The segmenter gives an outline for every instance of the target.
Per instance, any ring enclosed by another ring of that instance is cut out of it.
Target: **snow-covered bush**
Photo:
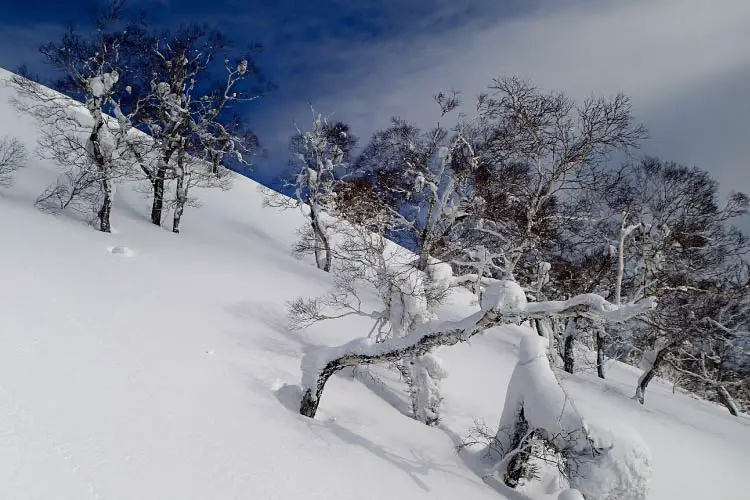
[[[526,295],[522,287],[514,280],[495,280],[489,285],[484,292],[480,303],[483,311],[493,311],[501,314],[508,315],[512,318],[514,314],[522,311],[527,303]]]

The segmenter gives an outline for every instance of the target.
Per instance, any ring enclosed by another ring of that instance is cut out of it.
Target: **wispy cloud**
[[[621,91],[633,96],[638,117],[650,128],[652,137],[643,150],[711,170],[724,183],[750,191],[749,145],[748,102],[742,89],[750,73],[750,50],[747,43],[747,27],[750,23],[750,3],[743,0],[631,0],[590,2],[537,2],[532,10],[508,12],[492,10],[464,16],[454,3],[443,2],[410,31],[405,31],[389,37],[374,37],[342,46],[336,36],[328,36],[318,42],[329,62],[320,73],[295,86],[296,95],[285,96],[282,109],[270,110],[263,122],[270,135],[278,134],[277,143],[289,133],[291,119],[308,119],[307,102],[312,101],[322,111],[335,111],[364,136],[387,123],[389,116],[398,115],[426,126],[435,122],[438,111],[431,98],[435,92],[453,87],[463,90],[467,98],[479,93],[496,76],[513,74],[528,78],[544,88],[561,89],[580,99],[592,93],[609,94]]]

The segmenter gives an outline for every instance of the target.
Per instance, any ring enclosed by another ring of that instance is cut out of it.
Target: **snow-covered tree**
[[[331,271],[335,251],[332,240],[336,232],[337,218],[341,216],[337,193],[350,160],[350,151],[357,139],[350,135],[348,126],[340,122],[329,122],[327,117],[313,112],[313,124],[311,130],[304,132],[298,128],[291,141],[290,150],[294,157],[290,164],[294,179],[287,183],[287,187],[293,191],[294,196],[290,198],[275,192],[269,192],[266,201],[266,205],[281,208],[300,208],[310,224],[300,231],[301,237],[295,249],[298,254],[312,253],[315,257],[317,268],[327,272]]]
[[[227,115],[232,108],[260,97],[262,89],[251,86],[248,82],[259,78],[259,71],[248,54],[231,61],[226,57],[227,42],[223,34],[197,26],[190,26],[173,33],[159,35],[150,48],[147,66],[149,94],[148,103],[137,116],[138,126],[147,130],[154,140],[156,160],[154,165],[142,164],[142,168],[152,187],[153,195],[151,218],[153,224],[161,225],[166,198],[165,189],[167,180],[174,180],[175,190],[173,204],[174,212],[172,231],[179,232],[185,205],[189,202],[189,188],[194,186],[227,188],[229,175],[223,164],[225,158],[247,164],[257,145],[257,141],[252,134],[240,133],[238,127],[231,126]],[[213,71],[223,65],[224,80],[214,81]]]
[[[582,221],[580,208],[570,204],[571,195],[578,191],[594,188],[603,181],[602,169],[607,155],[614,150],[625,150],[635,147],[646,131],[634,122],[629,99],[621,94],[611,98],[592,98],[578,104],[562,93],[547,93],[518,78],[499,78],[490,85],[489,92],[479,98],[474,150],[479,167],[475,194],[482,202],[472,222],[476,232],[485,233],[495,245],[492,251],[503,254],[494,260],[506,277],[515,277],[522,281],[532,281],[536,276],[539,262],[550,260],[544,255],[567,226],[578,224]]]
[[[632,343],[642,347],[644,371],[638,382],[635,398],[643,402],[646,388],[656,373],[682,343],[688,339],[696,321],[691,312],[708,295],[714,294],[716,286],[747,250],[747,240],[743,234],[729,225],[731,219],[746,213],[750,201],[745,195],[737,193],[731,195],[724,205],[719,202],[718,185],[705,171],[650,158],[636,165],[633,171],[634,196],[629,213],[633,224],[639,224],[639,229],[633,233],[626,259],[622,294],[632,301],[647,295],[659,296],[660,307],[637,321],[633,330]]]
[[[527,303],[523,291],[517,283],[509,280],[492,280],[482,299],[482,310],[459,321],[442,323],[429,329],[417,328],[405,336],[392,338],[379,342],[370,336],[355,340],[348,344],[334,348],[325,348],[309,352],[303,360],[302,399],[300,413],[309,417],[314,417],[327,381],[335,373],[345,368],[353,366],[400,362],[411,357],[424,355],[436,347],[453,345],[467,341],[472,337],[498,325],[545,318],[594,317],[607,321],[622,322],[643,314],[655,305],[653,298],[647,298],[636,303],[628,303],[614,306],[597,294],[583,294],[564,301],[550,301]]]
[[[358,159],[356,165],[355,173],[370,181],[372,193],[383,201],[390,213],[392,221],[389,236],[415,249],[418,256],[414,266],[421,271],[427,270],[431,257],[442,260],[453,251],[449,242],[452,233],[461,219],[466,216],[467,208],[471,203],[471,177],[476,165],[471,143],[465,137],[466,125],[460,124],[451,131],[439,125],[430,131],[424,132],[408,122],[394,118],[390,127],[375,134]]]
[[[563,298],[582,293],[598,293],[615,303],[620,303],[622,294],[622,282],[626,270],[625,266],[633,236],[641,226],[631,220],[627,200],[632,199],[632,185],[626,180],[627,167],[615,171],[603,172],[597,175],[597,182],[589,184],[587,189],[574,191],[574,203],[568,203],[570,213],[578,213],[578,217],[569,217],[577,222],[565,228],[549,253],[551,275],[544,292],[546,297]],[[605,352],[609,355],[615,355],[620,343],[620,327],[612,324],[609,330],[599,321],[585,321],[575,327],[567,325],[554,332],[566,371],[572,371],[574,367],[574,344],[581,339],[597,352],[596,368],[599,377],[604,379]]]
[[[590,425],[560,383],[549,364],[544,339],[530,335],[522,339],[517,363],[510,380],[497,433],[490,441],[485,454],[492,464],[486,475],[499,475],[507,486],[530,494],[542,492],[539,483],[549,492],[549,488],[566,491],[570,487],[581,493],[583,498],[630,500],[646,500],[651,474],[649,449],[638,435],[615,435]]]
[[[450,267],[447,265],[448,277],[438,275],[444,266],[429,266],[434,275],[430,276],[412,266],[413,254],[387,240],[383,235],[385,224],[380,223],[381,233],[374,233],[367,228],[342,222],[337,227],[336,258],[331,269],[334,285],[329,294],[323,298],[313,299],[298,298],[290,304],[289,314],[293,328],[304,328],[315,322],[355,315],[366,318],[373,323],[367,337],[375,342],[383,342],[408,335],[432,317],[431,307],[447,293],[450,283]],[[431,426],[439,421],[439,407],[442,400],[440,393],[440,382],[447,374],[434,354],[427,353],[421,356],[413,356],[392,364],[401,374],[408,386],[414,417]],[[374,294],[377,299],[375,303],[368,306],[363,296]]]
[[[60,42],[46,44],[40,49],[50,66],[65,74],[56,87],[83,101],[82,106],[71,98],[48,89],[33,81],[20,76],[13,78],[12,83],[19,92],[18,106],[38,119],[43,127],[39,155],[54,160],[67,169],[59,182],[47,190],[39,200],[42,204],[54,199],[62,202],[60,208],[66,208],[77,196],[83,196],[93,205],[100,231],[111,232],[110,217],[116,181],[127,177],[130,167],[124,143],[128,133],[119,121],[111,118],[106,113],[117,109],[116,93],[126,91],[118,87],[121,77],[127,70],[127,50],[132,47],[133,34],[121,26],[121,2],[115,2],[97,13],[95,20],[95,32],[89,36],[82,36],[72,28],[64,34]]]
[[[681,383],[693,392],[723,404],[732,415],[737,416],[741,410],[732,393],[747,385],[750,372],[750,284],[747,265],[743,263],[731,270],[711,287],[693,299],[691,306],[692,323],[686,327],[687,334],[682,342],[674,347],[668,358],[671,366],[679,375],[683,375]]]

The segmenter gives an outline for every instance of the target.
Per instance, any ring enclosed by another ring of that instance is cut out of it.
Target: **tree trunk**
[[[424,248],[420,250],[419,258],[417,266],[417,270],[422,271],[426,270],[429,263],[429,251]]]
[[[574,373],[574,358],[573,353],[574,337],[572,336],[565,337],[563,358],[564,366],[564,370],[569,373]]]
[[[184,163],[183,154],[178,154],[178,165],[175,171],[176,184],[175,197],[175,206],[173,218],[173,233],[180,233],[180,226],[181,218],[184,212],[184,208],[187,201],[188,184],[186,182],[186,173],[184,167]]]
[[[156,172],[152,183],[153,191],[153,199],[151,215],[151,221],[154,225],[161,226],[164,196],[164,192],[166,169],[158,168]]]
[[[717,384],[716,388],[717,394],[722,404],[727,408],[731,415],[738,416],[739,412],[737,406],[735,402],[729,393],[726,389],[722,384]]]
[[[111,231],[110,217],[112,204],[112,192],[111,167],[108,163],[102,150],[99,138],[99,134],[104,125],[103,120],[99,119],[95,125],[90,135],[89,140],[91,144],[91,154],[99,172],[103,195],[102,204],[97,212],[100,225],[100,231],[110,233]]]
[[[546,336],[541,325],[541,320],[536,319],[538,320],[534,320],[534,326],[537,333],[540,337],[546,337]]]
[[[98,216],[100,223],[100,231],[110,233],[111,229],[110,217],[112,205],[112,187],[110,179],[104,178],[102,182],[103,197],[102,204],[98,212]]]
[[[442,330],[426,333],[412,334],[402,338],[389,340],[378,344],[363,343],[358,346],[348,346],[343,355],[329,361],[314,373],[303,374],[303,394],[299,410],[302,415],[314,418],[326,383],[331,376],[342,369],[354,366],[398,362],[410,356],[421,356],[438,346],[450,346],[467,341],[475,335],[497,325],[549,317],[553,315],[563,318],[594,314],[601,310],[598,306],[587,301],[579,302],[571,299],[570,304],[561,308],[556,304],[553,312],[542,309],[535,311],[525,311],[508,319],[494,311],[478,312]],[[621,311],[616,321],[624,321],[641,314],[652,307],[654,303],[650,297]],[[304,357],[312,356],[312,363],[317,366],[320,361],[320,352],[310,351]],[[303,358],[302,367],[309,366],[308,360]]]
[[[316,210],[311,207],[311,224],[315,237],[315,252],[316,264],[318,268],[326,272],[330,272],[332,259],[331,254],[331,248],[327,236],[320,224],[319,218]]]
[[[606,338],[603,331],[601,327],[596,329],[596,347],[597,359],[596,363],[597,367],[597,374],[600,379],[605,379],[604,368],[605,357],[604,356],[604,347],[606,342]]]
[[[415,335],[410,339],[406,338],[398,339],[398,345],[390,349],[380,349],[381,352],[371,353],[367,352],[361,353],[352,352],[330,361],[316,374],[313,385],[303,388],[303,394],[300,406],[300,414],[314,419],[326,384],[330,377],[337,372],[350,366],[377,364],[392,362],[399,362],[411,356],[418,356],[423,355],[435,347],[452,345],[466,341],[476,334],[496,324],[498,319],[495,313],[487,312],[477,317],[476,323],[467,328],[459,328],[422,335]],[[370,350],[366,346],[365,351]]]
[[[649,368],[645,370],[643,374],[639,378],[636,390],[635,399],[642,404],[644,404],[645,398],[645,392],[648,385],[655,375],[658,369],[668,352],[668,348],[662,348],[656,355],[654,360]]]
[[[152,177],[150,177],[153,189],[153,199],[151,215],[151,220],[154,225],[161,226],[164,200],[164,192],[167,172],[169,163],[174,151],[167,151],[157,165]]]
[[[528,478],[530,474],[529,465],[530,454],[529,451],[521,451],[512,456],[506,467],[506,471],[503,475],[503,482],[509,487],[514,489],[518,486],[522,479]],[[515,450],[523,449],[524,443],[524,438],[532,438],[528,436],[529,426],[525,418],[523,405],[519,411],[512,434],[510,450],[505,454],[507,455]]]
[[[564,335],[563,350],[563,369],[570,374],[574,373],[574,344],[577,331],[577,326],[574,319],[570,318],[567,323]]]

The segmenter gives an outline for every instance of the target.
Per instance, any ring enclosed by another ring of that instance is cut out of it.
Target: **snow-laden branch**
[[[609,322],[622,322],[644,313],[655,306],[655,300],[650,297],[641,301],[617,306],[594,294],[579,295],[568,300],[527,303],[523,290],[515,281],[499,280],[489,286],[483,298],[481,310],[457,322],[445,322],[427,331],[419,331],[400,338],[394,338],[378,343],[369,338],[359,339],[338,347],[317,349],[306,354],[302,361],[302,388],[303,396],[300,408],[300,413],[311,418],[315,416],[321,395],[329,378],[342,369],[354,366],[395,362],[410,356],[422,356],[435,347],[452,345],[469,340],[473,336],[499,325],[553,317],[597,317]]]

